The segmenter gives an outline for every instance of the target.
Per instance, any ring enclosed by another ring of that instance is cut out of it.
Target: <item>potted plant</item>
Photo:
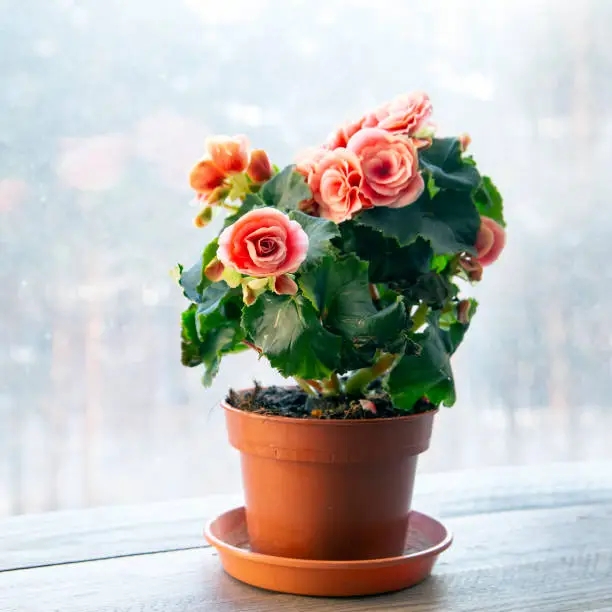
[[[502,199],[490,178],[481,175],[467,151],[469,136],[437,137],[431,119],[431,103],[425,93],[403,95],[337,130],[325,144],[302,153],[295,164],[278,170],[262,150],[250,151],[245,137],[209,139],[207,156],[194,166],[190,180],[202,207],[195,224],[204,227],[218,210],[228,212],[221,234],[204,248],[201,259],[191,268],[178,268],[179,283],[190,304],[182,315],[182,363],[189,367],[204,366],[203,384],[210,385],[225,354],[254,349],[288,380],[287,386],[230,391],[224,405],[231,444],[241,451],[250,548],[262,554],[298,559],[353,560],[395,557],[404,550],[417,457],[428,447],[434,415],[440,405],[452,406],[456,398],[450,359],[461,342],[476,311],[476,301],[463,295],[464,288],[482,279],[483,268],[497,260],[505,241]]]

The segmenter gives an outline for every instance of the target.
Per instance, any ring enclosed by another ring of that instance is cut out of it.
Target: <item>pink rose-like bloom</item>
[[[332,151],[328,151],[317,164],[310,178],[309,183],[318,207],[319,215],[337,223],[350,219],[357,212],[363,208],[372,208],[372,203],[363,195],[362,188],[364,180],[360,161],[356,154],[343,148],[339,148]]]
[[[481,225],[477,237],[475,247],[477,251],[476,261],[483,267],[490,265],[497,260],[505,246],[506,238],[506,234],[504,228],[491,218],[485,217],[481,217]]]
[[[352,136],[364,127],[364,122],[367,117],[363,117],[358,120],[353,122],[347,122],[329,137],[327,145],[328,148],[333,150],[339,148],[345,148],[348,142]]]
[[[367,117],[364,126],[378,127],[392,133],[414,136],[427,127],[432,111],[432,105],[427,94],[419,92],[399,96],[390,102],[382,106]]]
[[[361,190],[374,206],[383,206],[398,208],[411,204],[420,196],[424,188],[424,181],[418,170],[418,156],[416,147],[410,140],[378,128],[364,128],[355,134],[348,143],[347,149],[356,154],[360,160],[364,181]]]
[[[242,172],[247,168],[249,161],[249,142],[246,136],[239,135],[234,137],[222,136],[217,136],[207,139],[206,146],[212,162],[218,167],[220,171],[226,174],[234,174]]]
[[[320,147],[312,147],[301,151],[296,157],[296,171],[302,174],[307,180],[309,184],[317,165],[327,152],[327,149]]]
[[[222,232],[219,238],[217,257],[225,266],[231,267],[241,273],[256,277],[273,277],[296,272],[301,264],[305,260],[309,244],[308,236],[299,224],[277,209],[267,207],[250,211]]]

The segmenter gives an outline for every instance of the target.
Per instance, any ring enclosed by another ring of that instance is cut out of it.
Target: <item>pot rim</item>
[[[300,418],[276,415],[266,415],[239,409],[233,406],[223,399],[221,405],[225,411],[248,418],[263,421],[275,421],[283,423],[303,424],[309,426],[318,425],[342,427],[353,426],[378,425],[400,421],[406,421],[417,420],[428,415],[434,416],[439,412],[438,408],[415,414],[382,418],[350,419],[329,419],[307,418]],[[250,389],[241,390],[246,392]]]

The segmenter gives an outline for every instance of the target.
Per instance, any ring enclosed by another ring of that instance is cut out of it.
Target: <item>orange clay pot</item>
[[[347,420],[300,419],[257,414],[236,409],[224,403],[230,444],[240,450],[248,532],[251,550],[271,556],[321,560],[360,560],[401,556],[404,552],[418,455],[428,448],[435,411],[410,416],[381,419]]]

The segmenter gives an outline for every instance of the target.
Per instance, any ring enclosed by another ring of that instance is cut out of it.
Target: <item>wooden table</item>
[[[330,600],[289,596],[262,591],[237,582],[222,572],[216,553],[204,543],[201,534],[204,521],[226,508],[239,504],[240,498],[216,497],[136,507],[105,508],[10,518],[0,522],[0,611],[7,612],[162,612],[299,610],[306,612],[325,611],[410,610],[414,612],[479,611],[590,612],[612,610],[612,463],[595,463],[495,469],[420,476],[414,507],[444,519],[456,535],[454,544],[441,558],[431,578],[413,589],[379,597]]]

